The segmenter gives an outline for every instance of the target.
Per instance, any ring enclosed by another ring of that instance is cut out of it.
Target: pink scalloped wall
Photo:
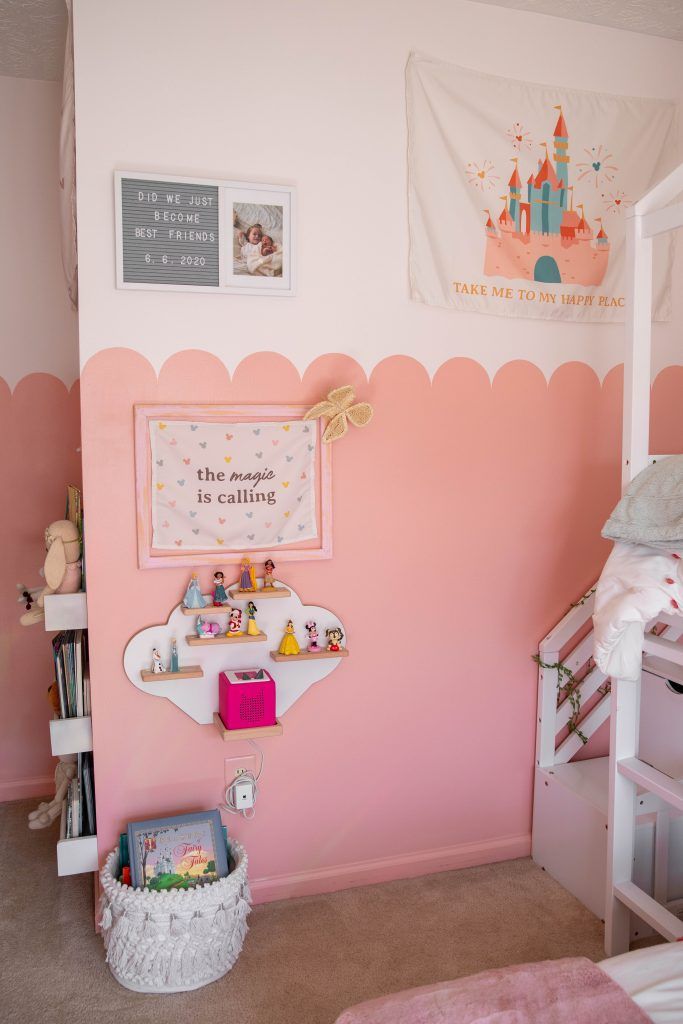
[[[334,558],[329,563],[288,565],[286,576],[304,598],[336,610],[346,623],[352,655],[326,680],[315,686],[286,714],[284,736],[265,742],[266,767],[254,822],[228,822],[248,847],[258,896],[265,898],[529,852],[536,689],[532,655],[539,639],[596,577],[609,547],[599,538],[600,527],[618,495],[622,371],[611,371],[602,386],[591,368],[575,362],[560,367],[548,384],[538,369],[525,361],[506,364],[491,382],[479,364],[459,357],[444,363],[431,382],[420,363],[396,356],[381,362],[368,380],[353,359],[327,354],[310,365],[302,380],[287,359],[271,353],[245,358],[232,379],[218,358],[199,350],[170,357],[158,377],[144,357],[127,349],[108,349],[91,358],[83,372],[84,483],[88,499],[88,569],[100,854],[108,850],[128,820],[217,804],[222,797],[223,759],[230,752],[212,727],[199,727],[171,704],[142,694],[127,681],[121,663],[123,648],[133,632],[164,619],[185,588],[186,571],[136,569],[132,404],[139,402],[313,402],[335,384],[349,382],[375,406],[375,419],[365,431],[354,430],[334,448]],[[675,397],[683,381],[683,368],[661,373],[655,388],[657,446],[683,445],[683,422]]]
[[[60,380],[48,374],[32,374],[21,379],[12,393],[0,377],[0,431],[3,466],[0,471],[7,487],[0,505],[0,535],[3,539],[3,582],[0,591],[0,698],[3,725],[0,746],[0,801],[45,794],[51,789],[54,761],[51,755],[48,722],[52,712],[45,693],[54,677],[49,641],[40,624],[24,629],[18,622],[24,607],[16,602],[18,581],[32,588],[43,584],[38,572],[44,561],[44,530],[49,520],[63,518],[67,483],[80,484],[80,418],[78,382],[69,390]]]

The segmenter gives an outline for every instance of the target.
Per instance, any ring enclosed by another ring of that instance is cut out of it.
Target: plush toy
[[[31,625],[44,620],[44,596],[56,593],[74,593],[80,591],[81,581],[80,540],[77,526],[69,520],[59,520],[50,524],[45,531],[46,555],[43,572],[46,583],[38,595],[35,606],[20,617],[21,625]]]
[[[51,801],[42,803],[28,815],[29,820],[28,825],[29,829],[36,830],[44,828],[61,816],[62,807],[70,782],[77,775],[77,753],[67,755],[61,755],[55,770],[55,796]]]

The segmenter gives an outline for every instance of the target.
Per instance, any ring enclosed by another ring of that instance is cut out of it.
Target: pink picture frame
[[[239,549],[225,548],[205,550],[155,550],[153,546],[152,513],[152,457],[149,421],[161,418],[165,421],[237,423],[265,421],[272,422],[302,420],[308,406],[295,405],[170,404],[157,403],[134,405],[135,469],[138,566],[143,569],[239,563],[243,555],[250,553],[249,543],[245,536],[245,546]],[[332,558],[332,496],[331,445],[322,443],[323,423],[319,419],[309,421],[311,429],[317,434],[315,488],[315,504],[318,535],[314,540],[284,544],[270,550],[260,548],[254,552],[260,561],[270,558],[278,562],[320,560]]]

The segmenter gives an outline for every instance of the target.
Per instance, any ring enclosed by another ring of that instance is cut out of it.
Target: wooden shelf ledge
[[[202,595],[208,603],[202,608],[188,608],[181,604],[181,609],[183,614],[189,616],[193,616],[213,614],[229,614],[230,610],[229,606],[225,605],[219,606],[213,606],[211,595]]]
[[[273,598],[283,598],[291,596],[291,591],[284,587],[279,587],[275,588],[263,588],[252,591],[242,591],[237,588],[229,589],[229,596],[234,600],[248,601],[249,600],[259,600]]]
[[[195,665],[190,666],[185,666],[176,672],[167,671],[160,673],[156,673],[146,670],[141,670],[140,674],[143,682],[159,682],[176,679],[199,678],[203,678],[203,671],[201,666]]]
[[[213,715],[213,721],[216,728],[224,741],[257,739],[266,737],[282,735],[283,731],[282,723],[276,718],[276,725],[252,728],[236,729],[228,730],[219,715],[216,711]]]
[[[345,648],[335,652],[325,650],[313,653],[301,650],[299,654],[293,655],[284,655],[279,653],[279,651],[270,651],[270,657],[277,662],[288,662],[349,657],[349,651]]]
[[[268,637],[265,633],[260,633],[256,637],[243,632],[243,634],[233,635],[221,634],[211,637],[199,637],[195,635],[189,635],[185,637],[186,643],[190,646],[195,646],[228,644],[251,643],[267,641]]]

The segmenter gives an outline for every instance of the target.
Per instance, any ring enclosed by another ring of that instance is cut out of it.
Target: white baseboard
[[[359,886],[373,884],[529,856],[531,851],[531,834],[522,834],[476,843],[463,844],[380,859],[363,861],[284,875],[273,876],[249,880],[254,903],[263,903],[281,899],[331,892]]]
[[[44,796],[54,795],[54,774],[10,781],[0,782],[0,803]]]

